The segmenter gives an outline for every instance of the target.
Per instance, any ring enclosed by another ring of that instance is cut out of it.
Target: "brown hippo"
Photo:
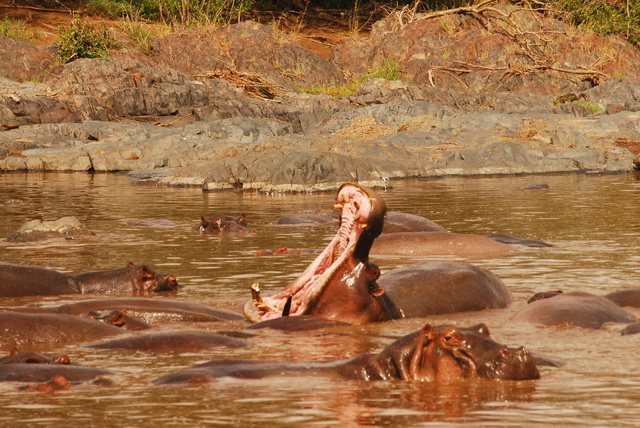
[[[436,382],[479,378],[509,380],[539,379],[539,373],[532,357],[525,348],[509,348],[492,340],[486,327],[482,324],[469,328],[436,327],[426,324],[422,329],[396,340],[377,355],[363,354],[349,360],[314,361],[300,362],[236,360],[218,360],[202,364],[156,379],[153,384],[207,383],[219,377],[235,377],[249,379],[263,378],[271,376],[307,376],[314,375],[337,376],[348,379],[370,380],[390,380],[395,379],[409,381]]]
[[[131,316],[120,310],[111,310],[113,311],[105,312],[91,311],[87,313],[86,317],[101,321],[107,324],[115,326],[125,330],[132,331],[143,330],[151,328],[151,325],[143,321]]]
[[[212,322],[230,320],[237,320],[245,318],[240,314],[229,310],[213,307],[200,303],[167,298],[157,299],[131,297],[125,298],[97,299],[66,304],[58,307],[35,308],[31,307],[14,308],[12,311],[34,313],[53,313],[71,315],[87,316],[90,312],[119,311],[125,312],[129,316],[150,324],[171,321],[194,322]]]
[[[460,262],[433,261],[415,264],[402,268],[396,269],[382,275],[377,282],[400,309],[405,317],[423,317],[439,314],[468,311],[475,311],[493,308],[505,308],[513,302],[511,294],[503,282],[487,269]]]
[[[61,376],[70,382],[86,382],[91,381],[103,376],[115,374],[113,372],[97,368],[74,365],[44,364],[8,364],[0,366],[0,382],[6,381],[33,382],[47,382],[57,376]]]
[[[255,322],[287,315],[309,315],[359,324],[400,318],[401,314],[398,309],[375,282],[381,273],[376,265],[369,263],[369,250],[374,240],[382,231],[386,209],[384,201],[372,190],[356,184],[347,183],[341,186],[337,193],[335,208],[340,212],[340,225],[337,234],[323,251],[299,277],[273,296],[263,297],[259,296],[259,286],[254,284],[252,301],[247,302],[243,311],[250,321]]]
[[[102,342],[89,345],[86,347],[101,349],[121,349],[151,352],[175,353],[194,352],[203,350],[223,347],[228,348],[238,348],[247,346],[247,342],[221,334],[205,331],[180,331],[178,332],[172,332],[154,333],[118,338]]]
[[[640,288],[624,290],[617,291],[606,294],[605,297],[620,306],[627,306],[640,308]]]
[[[21,346],[25,344],[70,342],[76,343],[91,342],[106,337],[125,333],[122,329],[92,319],[60,314],[33,314],[10,312],[0,312],[0,346]]]
[[[435,222],[424,217],[408,213],[389,211],[385,217],[383,233],[387,234],[391,233],[410,232],[447,232],[446,229]]]
[[[203,233],[212,233],[216,234],[221,233],[241,233],[254,232],[251,230],[246,227],[248,223],[245,215],[241,213],[239,217],[234,217],[222,214],[218,214],[208,218],[201,216],[201,223],[195,229]]]
[[[499,242],[487,237],[478,235],[446,232],[400,232],[398,233],[384,234],[377,239],[371,248],[371,254],[378,255],[395,255],[414,256],[437,255],[451,255],[465,257],[494,257],[503,255],[513,251],[514,246]]]
[[[135,265],[130,263],[124,268],[86,273],[74,276],[43,268],[5,263],[0,263],[0,297],[15,297],[45,295],[79,294],[90,293],[137,293],[171,291],[178,289],[178,283],[174,275],[167,275],[157,272],[145,265]]]
[[[26,351],[21,353],[17,348],[12,348],[8,356],[0,358],[0,365],[9,364],[70,364],[69,358],[65,355],[55,356]]]
[[[635,321],[635,317],[621,308],[605,297],[583,292],[575,291],[556,294],[552,297],[534,301],[512,317],[513,320],[521,320],[549,326],[560,325],[571,325],[585,328],[598,329],[605,323],[609,322],[626,323]]]

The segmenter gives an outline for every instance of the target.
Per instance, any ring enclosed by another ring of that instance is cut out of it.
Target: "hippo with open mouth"
[[[380,269],[375,264],[369,263],[369,252],[374,240],[382,231],[386,209],[385,202],[370,189],[353,183],[346,183],[339,188],[334,209],[339,210],[340,224],[338,232],[331,242],[300,276],[275,295],[262,297],[257,283],[252,286],[253,299],[244,306],[244,314],[252,323],[285,316],[308,315],[358,324],[402,318],[400,310],[376,283],[380,275]]]

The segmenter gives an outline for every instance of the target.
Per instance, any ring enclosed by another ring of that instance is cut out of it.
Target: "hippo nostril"
[[[505,349],[501,349],[500,352],[501,355],[506,357],[510,355],[510,352],[509,351]]]

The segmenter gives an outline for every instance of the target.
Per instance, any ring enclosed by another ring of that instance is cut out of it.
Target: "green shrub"
[[[399,64],[396,60],[389,58],[385,58],[376,68],[355,78],[350,82],[341,86],[314,86],[305,89],[301,89],[301,93],[306,93],[314,95],[323,94],[331,97],[348,96],[353,95],[357,90],[360,84],[372,78],[380,78],[392,81],[401,79],[402,72]]]
[[[79,58],[99,58],[111,56],[108,49],[118,47],[117,41],[109,32],[108,28],[104,25],[98,26],[88,22],[84,22],[76,15],[68,26],[61,26],[59,34],[60,39],[58,47],[58,56],[61,62],[66,63]]]
[[[582,29],[587,29],[593,31],[597,34],[604,36],[612,34],[625,38],[636,45],[640,44],[640,0],[630,0],[627,2],[612,2],[608,3],[600,0],[591,1],[575,0],[548,0],[545,3],[555,9],[566,12],[568,17],[568,23]],[[619,6],[613,6],[617,3]]]
[[[138,49],[146,55],[151,55],[153,52],[153,47],[151,44],[151,40],[153,37],[153,33],[143,27],[142,23],[128,19],[126,19],[124,23],[120,28],[128,34],[131,39],[131,45]]]
[[[250,10],[254,0],[87,0],[87,6],[93,11],[103,15],[115,18],[117,17],[138,16],[143,19],[175,25],[189,26],[207,24],[222,24],[237,20],[241,14]]]
[[[28,29],[26,23],[22,21],[12,19],[5,15],[3,19],[0,24],[0,35],[11,38],[16,39],[23,40],[27,41],[31,43],[35,43],[41,35],[37,31],[33,31]]]

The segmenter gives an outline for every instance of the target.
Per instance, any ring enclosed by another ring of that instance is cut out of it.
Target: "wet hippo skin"
[[[67,275],[53,270],[37,267],[4,263],[0,263],[0,297],[14,297],[44,295],[56,295],[94,293],[125,293],[174,291],[179,287],[175,276],[162,274],[145,265],[136,265],[130,264],[125,268],[93,272],[76,275]]]
[[[67,304],[57,307],[36,308],[28,307],[15,308],[14,311],[34,313],[56,313],[85,316],[90,312],[123,311],[129,316],[151,324],[170,321],[195,322],[213,322],[227,320],[234,320],[245,319],[241,314],[225,309],[214,307],[200,303],[168,298],[154,299],[139,297],[125,298],[95,299]]]
[[[519,320],[548,326],[561,325],[571,325],[585,328],[600,329],[604,323],[611,322],[626,323],[635,321],[635,317],[604,297],[584,292],[575,291],[561,293],[549,298],[534,301],[512,317],[513,320]]]
[[[401,338],[389,345],[379,355],[363,354],[349,360],[316,361],[300,362],[241,360],[219,360],[195,366],[157,379],[154,384],[208,383],[219,377],[234,377],[252,379],[274,376],[337,376],[348,379],[373,380],[396,380],[431,382],[436,382],[479,378],[509,380],[539,379],[539,373],[532,357],[524,348],[512,348],[499,344],[492,339],[486,326],[482,324],[470,328],[436,327],[426,324],[422,329]]]
[[[223,347],[228,348],[239,348],[249,345],[244,341],[213,332],[199,331],[178,331],[180,332],[149,333],[133,336],[119,338],[89,345],[86,347],[97,349],[121,349],[152,352],[172,352],[176,353],[195,352],[207,349]]]
[[[25,344],[48,343],[78,343],[95,341],[105,337],[122,334],[126,332],[117,327],[87,318],[61,314],[34,314],[10,312],[0,312],[0,346],[21,346]]]
[[[414,264],[403,268],[396,269],[382,275],[378,281],[379,285],[384,288],[386,293],[400,309],[405,317],[423,317],[439,314],[469,311],[476,311],[493,308],[504,308],[510,305],[513,301],[511,294],[503,282],[495,275],[486,269],[465,263],[455,262],[434,261]]]
[[[506,254],[514,250],[513,246],[499,242],[487,237],[476,235],[445,232],[401,232],[397,233],[384,234],[377,239],[371,248],[371,255],[400,255],[413,256],[436,255],[452,255],[464,257],[494,257]]]

